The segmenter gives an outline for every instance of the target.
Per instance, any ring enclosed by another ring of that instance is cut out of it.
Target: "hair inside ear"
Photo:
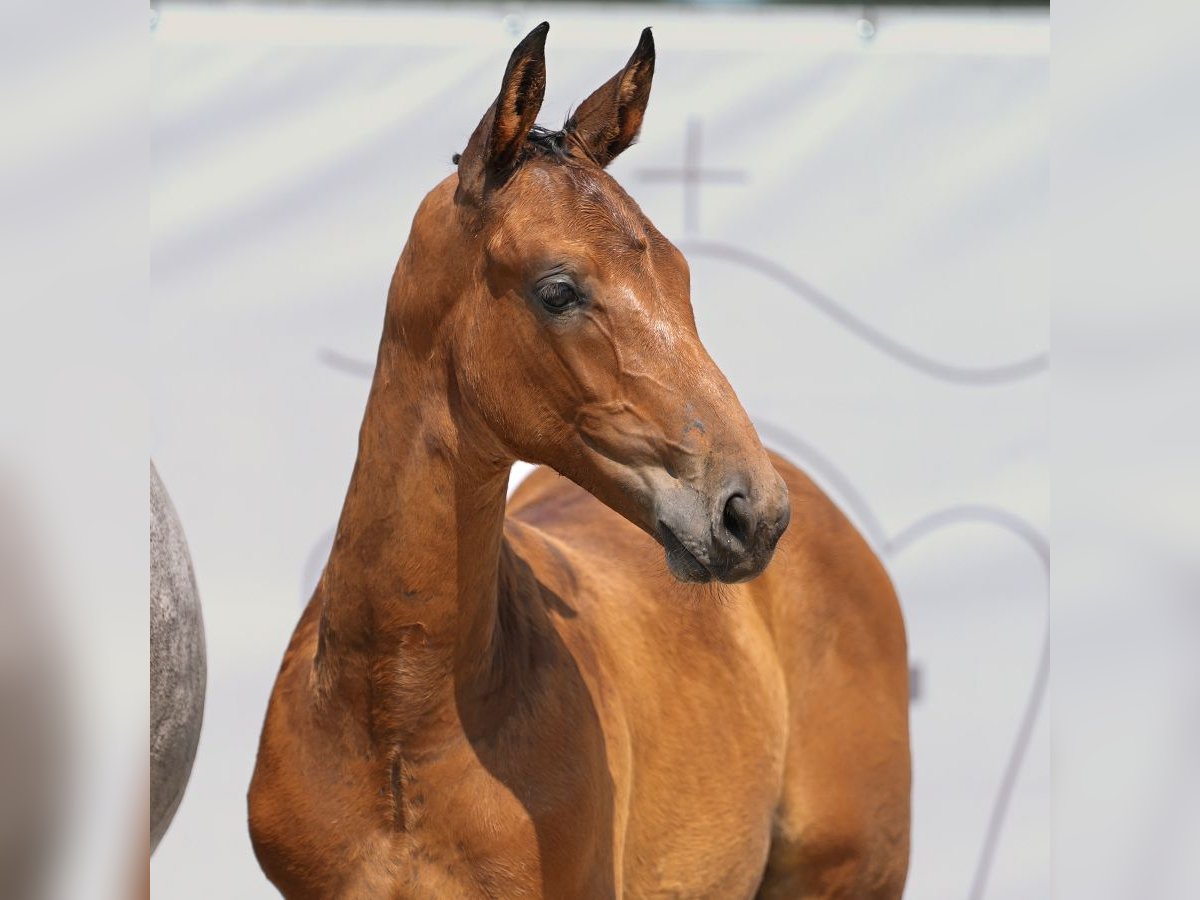
[[[510,57],[497,98],[478,124],[462,154],[455,154],[454,162],[459,168],[460,190],[478,196],[496,183],[505,180],[520,157],[522,148],[541,108],[544,97],[546,78],[544,50],[549,23],[543,22],[532,30],[514,49]]]
[[[599,165],[606,166],[635,141],[640,130],[649,98],[655,63],[655,48],[650,28],[645,28],[636,48],[625,67],[589,96],[578,108],[568,122],[567,129],[584,152]]]

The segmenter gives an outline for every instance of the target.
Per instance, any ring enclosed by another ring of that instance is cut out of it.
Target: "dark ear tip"
[[[648,26],[642,31],[636,51],[635,55],[639,57],[653,56],[655,52],[655,47],[651,27]]]
[[[530,49],[536,47],[540,49],[544,47],[545,42],[550,26],[548,21],[543,21],[529,32],[527,36],[523,39],[518,46],[520,48]]]
[[[509,72],[518,61],[531,56],[536,57],[544,56],[544,50],[546,37],[549,30],[549,23],[544,21],[528,33],[518,44],[511,53],[509,63]]]

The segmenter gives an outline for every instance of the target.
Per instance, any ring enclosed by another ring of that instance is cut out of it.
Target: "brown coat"
[[[845,518],[802,473],[765,451],[735,395],[700,343],[691,313],[686,262],[602,168],[637,136],[655,62],[648,30],[627,66],[583,103],[562,133],[531,132],[545,86],[541,25],[515,50],[499,94],[449,177],[422,203],[394,276],[357,461],[328,565],[284,658],[267,714],[248,805],[254,849],[269,879],[290,898],[900,897],[907,867],[909,810],[906,638],[896,599],[882,566]],[[544,463],[506,503],[507,472],[517,457]]]

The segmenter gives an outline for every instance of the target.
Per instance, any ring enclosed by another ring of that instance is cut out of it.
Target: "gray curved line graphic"
[[[1013,363],[991,367],[968,367],[951,365],[931,358],[893,339],[842,307],[831,298],[785,268],[770,260],[729,244],[685,238],[679,245],[688,253],[726,261],[749,268],[780,284],[866,343],[903,364],[936,379],[956,384],[982,386],[1014,382],[1045,372],[1049,366],[1049,354],[1041,353]],[[346,373],[370,378],[375,366],[328,348],[323,348],[319,355],[323,363]]]
[[[1048,545],[1044,537],[1020,517],[1000,508],[967,505],[940,510],[912,524],[894,536],[889,536],[863,496],[844,474],[816,449],[781,427],[757,417],[752,417],[759,431],[769,443],[792,453],[837,492],[873,545],[889,556],[894,556],[929,534],[946,526],[973,522],[991,524],[1016,536],[1034,552],[1043,570],[1048,596],[1049,558]],[[1034,679],[992,808],[968,898],[972,900],[982,900],[1016,785],[1048,685],[1049,637],[1047,626]],[[374,366],[324,347],[319,353],[320,361],[348,374],[368,378],[373,374]],[[1046,368],[1046,356],[1041,356],[1018,366],[1042,360],[1040,368],[1015,376],[983,379],[980,374],[1002,370],[952,370],[972,375],[945,379],[963,383],[984,384],[1024,377]],[[858,321],[827,301],[834,318],[844,315],[854,322]],[[319,542],[310,552],[310,558],[322,549]]]
[[[318,349],[318,358],[321,362],[344,373],[368,379],[372,378],[375,368],[375,364],[357,359],[330,348],[326,347]]]
[[[301,593],[300,602],[302,606],[306,606],[312,598],[328,560],[336,532],[336,525],[325,531],[319,536],[307,555],[303,566],[300,589]]]
[[[831,298],[779,264],[733,245],[705,240],[683,239],[679,245],[686,253],[722,260],[747,267],[782,285],[848,331],[878,350],[907,366],[939,380],[964,385],[993,385],[1021,380],[1039,374],[1049,368],[1049,354],[1041,353],[1013,363],[994,367],[966,367],[952,365],[936,360],[898,342],[842,307]]]
[[[1012,796],[1048,686],[1049,664],[1049,629],[1047,623],[1029,697],[1026,703],[993,806],[968,900],[982,900]],[[1049,547],[1045,538],[1024,520],[1002,509],[984,506],[964,505],[938,511],[909,526],[890,542],[891,549],[898,553],[935,531],[952,524],[976,523],[993,525],[1014,535],[1026,544],[1038,559],[1046,582],[1047,596],[1049,588]]]
[[[982,505],[964,505],[943,509],[926,516],[890,537],[861,494],[844,473],[807,443],[780,426],[752,416],[755,425],[768,442],[797,455],[820,480],[835,490],[875,545],[884,549],[889,557],[894,556],[936,531],[951,525],[973,523],[992,525],[1013,535],[1028,547],[1038,560],[1044,577],[1047,599],[1049,594],[1049,548],[1047,539],[1025,520],[1006,510]],[[969,900],[982,900],[1016,785],[1048,687],[1049,663],[1049,625],[1048,620],[1042,639],[1042,646],[1032,683],[994,801],[968,896]]]
[[[1022,766],[1047,689],[1049,672],[1049,634],[1047,629],[1043,636],[1042,647],[1029,696],[994,803],[987,830],[969,895],[969,900],[982,900],[985,894],[988,880],[1019,773]]]
[[[987,523],[1011,532],[1027,544],[1037,558],[1047,579],[1049,575],[1049,547],[1046,538],[1023,519],[1001,508],[968,504],[944,509],[929,515],[910,525],[891,539],[891,547],[897,552],[903,550],[928,534],[949,524],[967,521]]]
[[[856,524],[865,532],[869,542],[881,552],[890,552],[891,541],[881,523],[863,496],[844,474],[827,458],[814,447],[786,429],[751,413],[752,421],[766,445],[788,451],[806,463],[806,469],[818,476],[817,480],[834,488],[839,497],[849,509]]]

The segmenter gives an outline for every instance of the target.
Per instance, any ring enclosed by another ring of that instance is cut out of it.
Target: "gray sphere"
[[[150,468],[150,665],[151,852],[156,847],[178,808],[191,772],[201,730],[206,686],[206,661],[203,619],[190,556],[179,518],[152,462]]]

